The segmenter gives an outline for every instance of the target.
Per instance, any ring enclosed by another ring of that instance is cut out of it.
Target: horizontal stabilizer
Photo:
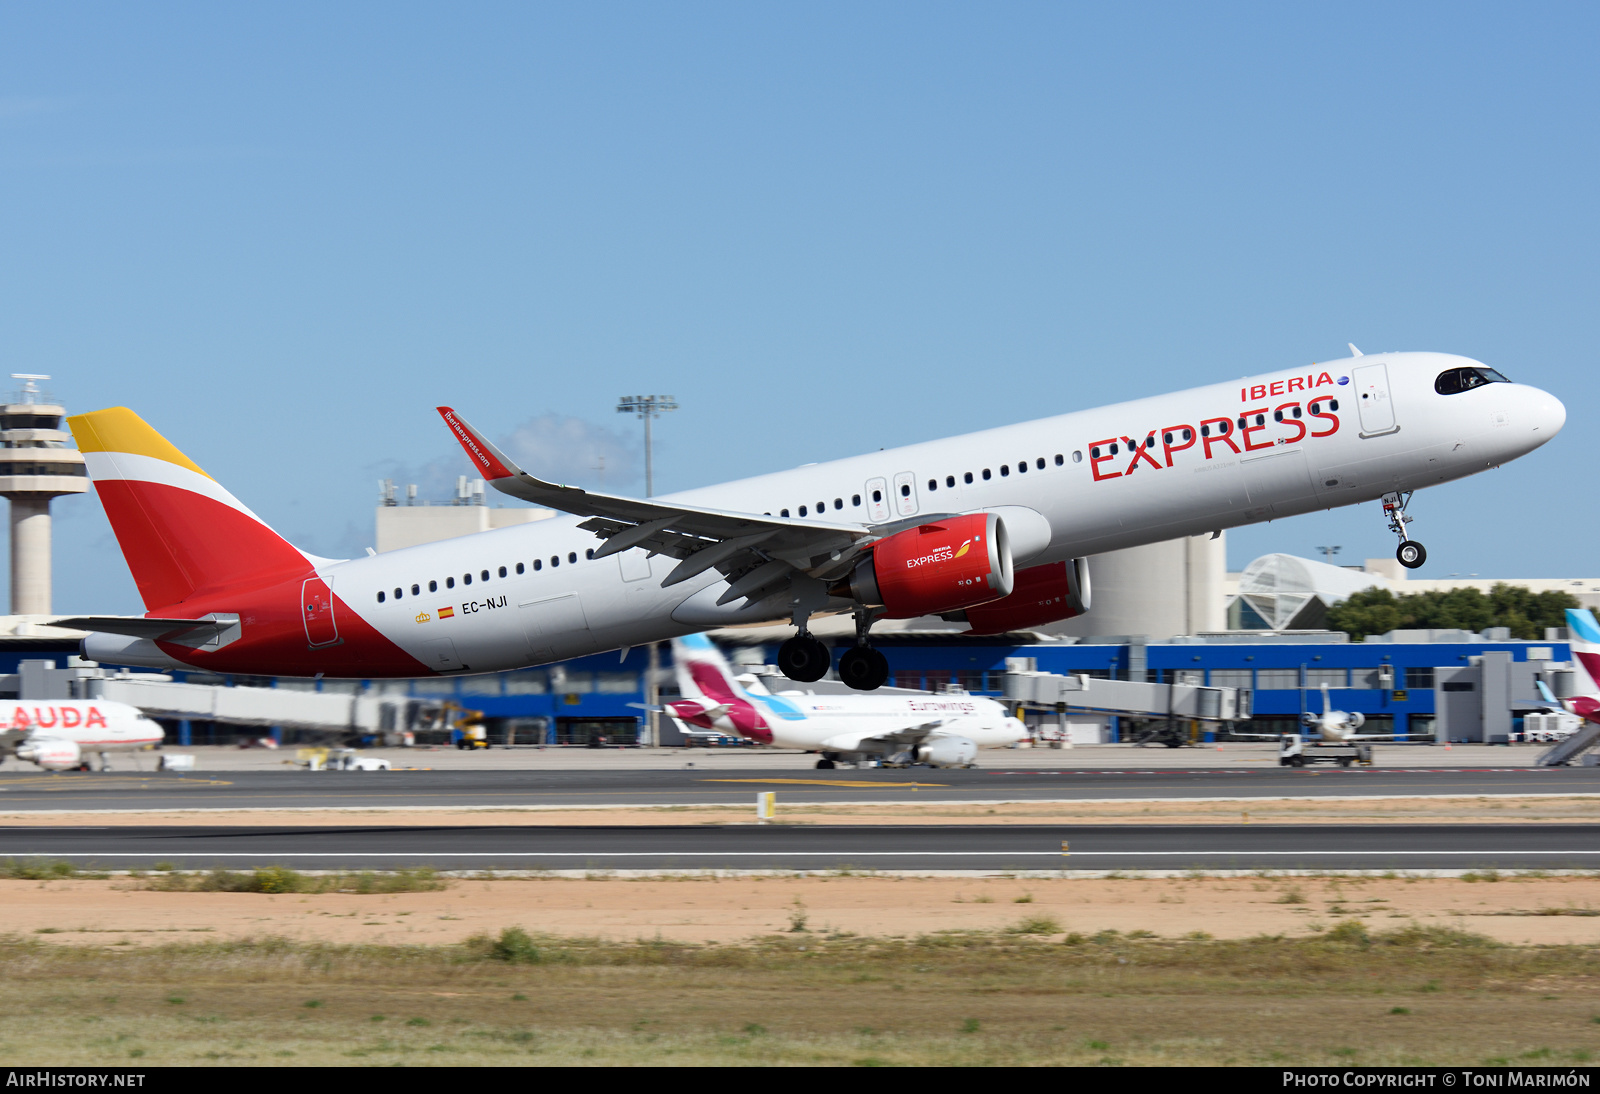
[[[52,621],[47,625],[78,630],[116,634],[152,640],[181,635],[191,642],[201,632],[219,634],[239,624],[237,618],[215,619],[152,618],[140,616],[89,616],[60,618]]]

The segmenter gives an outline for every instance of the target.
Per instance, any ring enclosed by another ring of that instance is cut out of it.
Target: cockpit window
[[[1436,377],[1435,386],[1436,392],[1443,395],[1456,394],[1491,383],[1510,383],[1508,379],[1494,369],[1477,367],[1449,369]]]

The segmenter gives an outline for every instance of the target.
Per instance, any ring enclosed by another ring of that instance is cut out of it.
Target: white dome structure
[[[1270,630],[1320,629],[1326,625],[1327,608],[1357,592],[1373,587],[1391,588],[1390,581],[1378,575],[1285,554],[1268,554],[1255,559],[1242,572],[1239,578],[1237,623],[1230,621],[1233,626],[1251,629],[1257,618]]]

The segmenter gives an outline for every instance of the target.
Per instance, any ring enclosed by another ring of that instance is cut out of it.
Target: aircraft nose
[[[1533,431],[1538,441],[1542,443],[1554,437],[1563,428],[1567,416],[1564,404],[1554,396],[1540,389],[1530,387],[1526,389],[1528,405],[1528,416]]]

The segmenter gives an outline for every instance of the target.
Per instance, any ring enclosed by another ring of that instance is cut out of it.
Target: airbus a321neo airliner
[[[1467,358],[1433,353],[1359,354],[1355,356],[649,499],[621,497],[546,482],[523,470],[448,407],[438,410],[480,474],[504,493],[569,515],[353,560],[320,559],[293,547],[128,408],[114,408],[70,418],[70,426],[149,613],[144,617],[80,617],[59,623],[95,632],[83,641],[83,656],[101,662],[261,675],[399,677],[496,671],[627,647],[730,624],[791,620],[799,632],[780,649],[780,668],[796,681],[818,680],[830,666],[830,650],[806,630],[817,613],[854,612],[859,640],[837,663],[842,680],[865,691],[886,682],[887,660],[869,644],[874,620],[932,615],[964,620],[980,635],[1065,620],[1091,606],[1087,555],[1380,498],[1403,564],[1421,566],[1426,551],[1408,535],[1406,507],[1415,490],[1498,466],[1548,442],[1565,424],[1562,402]]]

